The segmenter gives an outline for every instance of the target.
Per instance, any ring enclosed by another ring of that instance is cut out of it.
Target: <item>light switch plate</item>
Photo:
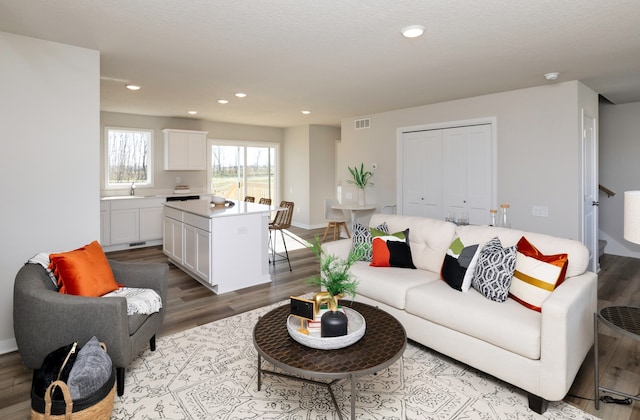
[[[542,217],[548,217],[549,215],[549,208],[546,206],[533,206],[532,209],[532,214],[533,216]]]

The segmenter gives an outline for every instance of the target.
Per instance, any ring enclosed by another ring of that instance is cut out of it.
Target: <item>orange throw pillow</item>
[[[56,254],[50,254],[50,267],[58,281],[59,293],[92,297],[98,297],[122,287],[115,280],[113,273],[101,246],[96,240],[89,244],[75,250]]]

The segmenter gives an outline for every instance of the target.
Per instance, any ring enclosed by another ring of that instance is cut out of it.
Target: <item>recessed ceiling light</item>
[[[401,31],[402,35],[407,38],[415,38],[420,36],[424,34],[425,27],[421,25],[409,25],[411,26],[404,27]]]
[[[188,111],[188,114],[192,115],[196,115],[198,112],[194,110],[190,110],[192,111]]]
[[[551,73],[546,73],[544,76],[546,80],[550,81],[557,80],[560,74],[559,72],[549,72]]]
[[[311,111],[309,110],[302,110],[301,113],[307,115],[311,113]]]
[[[229,101],[225,99],[219,99],[217,102],[221,104],[227,104]]]
[[[131,84],[127,84],[126,87],[128,89],[134,91],[140,90],[142,88],[138,85]]]
[[[247,94],[242,92],[239,92],[235,93],[235,96],[239,98],[243,98],[247,96]]]

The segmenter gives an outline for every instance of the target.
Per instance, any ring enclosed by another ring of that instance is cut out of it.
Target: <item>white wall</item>
[[[324,200],[328,198],[334,198],[336,194],[335,172],[336,168],[335,156],[336,140],[338,140],[340,135],[340,129],[335,127],[312,125],[310,128],[310,160],[309,164],[310,176],[310,196],[309,200],[310,212],[310,225],[314,227],[319,227],[326,226],[326,220],[324,216]]]
[[[344,179],[348,179],[347,167],[364,162],[367,167],[376,162],[378,168],[372,180],[376,185],[367,191],[367,201],[376,204],[379,210],[382,205],[396,202],[396,132],[398,128],[419,125],[493,117],[497,119],[498,191],[498,203],[510,203],[512,226],[519,229],[550,234],[579,240],[581,229],[580,217],[581,207],[581,108],[597,109],[597,95],[579,81],[572,81],[416,107],[372,115],[372,129],[354,130],[354,120],[360,117],[342,119],[342,147],[344,168],[339,168]],[[536,217],[532,215],[532,206],[548,206],[550,217]],[[343,201],[345,193],[352,192],[354,202],[357,198],[354,186],[343,182]]]
[[[309,126],[299,126],[285,129],[284,144],[284,158],[283,162],[284,182],[281,199],[294,202],[294,214],[292,220],[296,226],[309,226],[309,187],[310,183],[309,162]]]
[[[295,202],[292,224],[296,226],[309,229],[327,226],[324,217],[324,198],[330,198],[335,196],[335,143],[341,131],[337,127],[313,125],[285,128],[284,155],[284,178],[283,199]]]
[[[104,173],[105,156],[104,133],[104,126],[150,129],[154,130],[153,159],[153,179],[154,184],[152,188],[139,187],[136,192],[140,194],[163,193],[171,191],[176,184],[176,176],[181,178],[181,184],[189,185],[194,192],[206,192],[207,186],[206,171],[164,171],[164,134],[162,130],[166,128],[207,131],[209,139],[252,141],[275,143],[283,144],[284,129],[278,128],[216,122],[196,119],[169,117],[160,117],[107,112],[101,112],[101,127],[100,160],[101,174]],[[104,177],[101,176],[100,185],[102,195],[115,195],[122,194],[122,191],[104,191]]]
[[[35,253],[74,249],[99,238],[99,105],[99,52],[0,32],[0,137],[0,176],[4,203],[0,208],[0,221],[4,244],[0,253],[0,281],[4,293],[0,294],[0,353],[16,350],[13,329],[13,286],[15,275],[21,266]]]
[[[640,190],[640,102],[621,105],[616,105],[603,103],[600,108],[600,150],[599,154],[600,184],[616,192],[615,197],[609,197],[601,191],[598,199],[600,203],[599,210],[600,238],[607,241],[605,253],[610,254],[640,258],[640,246],[624,240],[623,234],[624,198],[624,192],[631,190]]]

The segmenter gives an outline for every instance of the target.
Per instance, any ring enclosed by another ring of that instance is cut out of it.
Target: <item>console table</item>
[[[372,210],[376,208],[374,205],[364,204],[366,205],[352,204],[347,203],[343,204],[336,204],[332,206],[333,209],[342,210],[349,210],[351,217],[351,225],[352,227],[355,221],[356,212],[361,211]]]
[[[640,307],[620,306],[610,306],[602,309],[594,314],[594,360],[595,365],[594,374],[595,396],[595,409],[599,410],[600,395],[600,391],[611,393],[635,400],[640,401],[640,397],[609,389],[599,386],[599,379],[598,342],[598,326],[600,322],[617,332],[636,340],[640,340]]]

